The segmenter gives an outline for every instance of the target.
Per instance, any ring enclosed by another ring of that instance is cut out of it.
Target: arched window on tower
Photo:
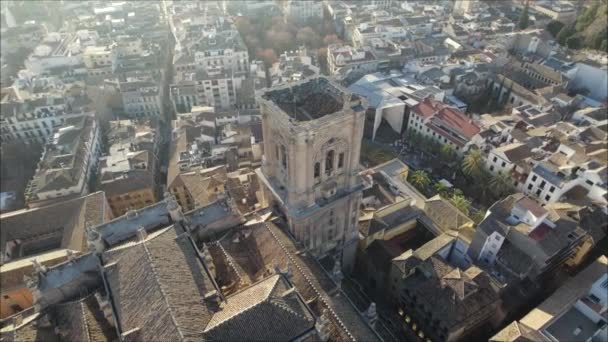
[[[318,178],[320,175],[320,171],[321,165],[320,167],[320,162],[316,162],[314,165],[314,178]]]
[[[334,152],[335,151],[331,150],[327,152],[325,163],[325,172],[328,176],[333,171],[334,165]]]

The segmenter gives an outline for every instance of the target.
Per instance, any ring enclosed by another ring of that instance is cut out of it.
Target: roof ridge
[[[82,316],[82,320],[83,330],[85,331],[87,339],[87,341],[91,341],[89,326],[85,312],[84,304],[84,300],[81,300],[79,303]]]
[[[273,238],[285,254],[287,257],[289,262],[293,264],[298,272],[303,276],[307,283],[313,290],[320,300],[329,310],[331,314],[338,323],[339,328],[343,329],[346,334],[352,341],[356,341],[355,337],[348,329],[341,319],[335,312],[333,308],[319,291],[306,273],[302,269],[301,267],[278,238],[269,226],[267,222],[264,222],[263,225],[270,233]]]
[[[264,299],[240,311],[238,314],[230,316],[214,325],[211,329],[213,330],[230,321],[234,318],[245,313],[245,312],[249,311],[254,308],[259,306],[264,303],[267,302],[270,295],[279,282],[277,280],[269,292],[268,296]],[[209,331],[209,324],[208,324],[204,331],[206,332]],[[261,282],[272,278],[270,277],[266,279]],[[218,313],[221,312],[220,310]],[[243,293],[242,291],[241,294]]]
[[[284,301],[282,297],[271,296],[268,301],[271,304],[283,310],[288,312],[293,315],[302,319],[309,321],[309,319],[305,316],[297,312],[287,305]]]

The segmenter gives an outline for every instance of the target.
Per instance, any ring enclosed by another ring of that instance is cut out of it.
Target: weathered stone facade
[[[345,270],[349,271],[352,266],[357,239],[358,209],[361,197],[361,183],[358,175],[360,151],[366,105],[360,99],[322,76],[291,85],[273,88],[262,95],[259,99],[262,114],[264,141],[264,154],[262,168],[257,172],[265,185],[266,199],[276,205],[285,213],[292,235],[315,255],[319,257],[340,252]]]

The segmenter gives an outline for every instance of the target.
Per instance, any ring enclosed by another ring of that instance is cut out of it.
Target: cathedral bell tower
[[[339,255],[345,272],[349,272],[353,266],[358,234],[358,215],[362,186],[359,174],[359,165],[361,141],[363,133],[366,103],[356,95],[349,93],[346,89],[324,77],[317,77],[299,82],[272,88],[261,94],[258,99],[261,108],[264,139],[264,155],[261,168],[256,171],[264,186],[264,191],[269,203],[277,206],[285,214],[292,235],[316,256]]]

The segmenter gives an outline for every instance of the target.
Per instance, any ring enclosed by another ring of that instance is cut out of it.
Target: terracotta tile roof
[[[438,111],[435,117],[441,120],[449,125],[449,127],[460,133],[464,136],[469,139],[480,132],[480,127],[472,121],[472,120],[457,110],[452,108],[447,107]]]
[[[175,226],[169,228],[131,247],[107,252],[104,256],[108,281],[116,312],[123,331],[139,328],[142,340],[172,340],[196,337],[200,338],[205,327],[213,315],[213,305],[204,297],[216,290],[211,277],[203,266],[189,238],[183,234],[178,236]]]
[[[0,340],[4,342],[20,342],[24,341],[41,342],[50,342],[61,341],[54,331],[54,327],[50,324],[37,324],[46,320],[45,315],[37,314],[37,316],[30,321],[12,330],[7,330],[0,333]]]
[[[220,241],[221,244],[232,259],[242,278],[253,282],[264,277],[264,273],[275,268],[286,270],[289,266],[292,276],[289,280],[296,288],[306,302],[318,303],[312,306],[316,315],[320,315],[323,308],[330,308],[335,314],[330,317],[332,324],[332,340],[350,340],[355,339],[363,341],[377,340],[378,338],[362,319],[356,309],[342,296],[331,296],[327,293],[335,293],[336,285],[318,263],[309,255],[300,253],[292,240],[278,227],[270,222],[253,226],[245,230],[246,234],[236,232],[230,234]]]
[[[106,203],[104,192],[97,192],[89,195],[43,207],[21,210],[0,215],[2,226],[0,230],[0,251],[4,253],[4,249],[8,241],[19,239],[23,241],[35,240],[46,234],[59,234],[61,238],[61,244],[59,248],[63,248],[81,251],[86,248],[84,230],[85,226],[95,226],[103,222]]]
[[[439,110],[445,106],[441,102],[433,100],[427,97],[425,98],[415,106],[411,110],[424,118],[428,118],[432,116]]]
[[[226,304],[213,317],[205,329],[205,339],[212,340],[247,341],[291,340],[314,327],[314,317],[297,293],[280,275],[274,275],[226,298]]]
[[[96,295],[101,295],[97,292],[82,299],[57,305],[50,310],[50,314],[54,318],[56,327],[58,328],[59,334],[62,340],[71,341],[111,341],[117,339],[116,330],[105,317],[99,306]]]

